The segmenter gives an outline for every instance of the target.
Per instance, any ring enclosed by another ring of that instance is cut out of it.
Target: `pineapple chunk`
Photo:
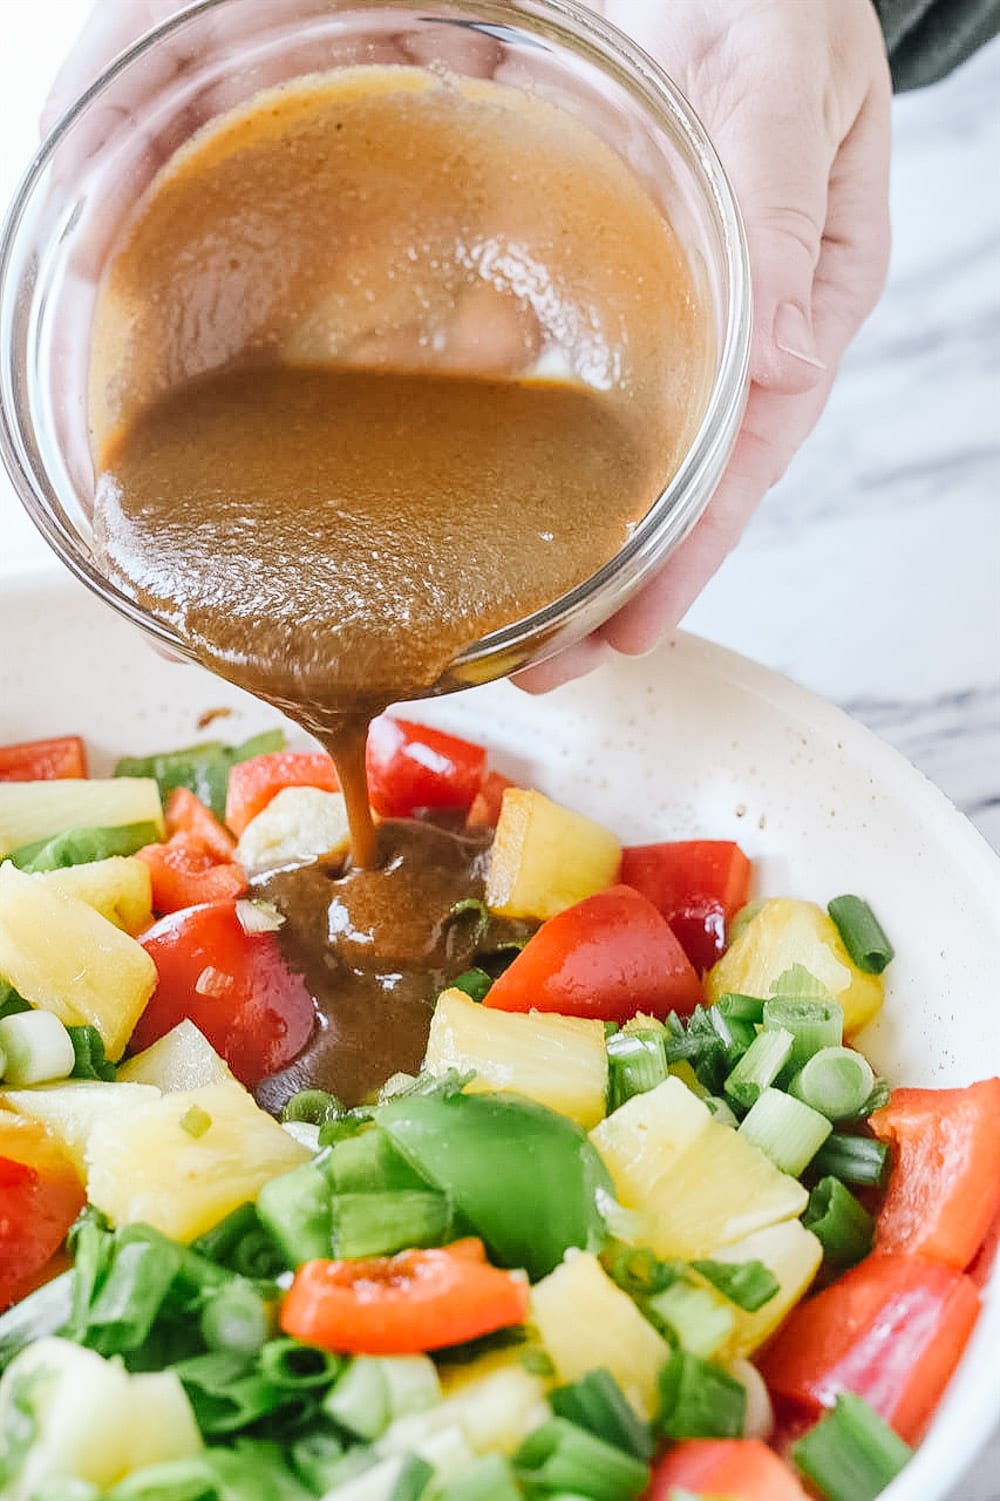
[[[728,991],[768,999],[773,983],[794,964],[802,965],[843,1008],[845,1035],[853,1035],[872,1020],[883,1004],[884,988],[881,976],[865,974],[854,965],[830,916],[814,903],[781,898],[765,901],[731,944],[727,952],[705,977],[706,1000],[711,1003]]]
[[[20,1090],[3,1090],[0,1094],[0,1103],[24,1117],[46,1126],[59,1141],[82,1177],[85,1173],[86,1150],[91,1131],[99,1120],[108,1120],[114,1130],[125,1131],[133,1112],[159,1098],[159,1090],[137,1083],[80,1081]]]
[[[486,896],[487,905],[502,917],[547,919],[613,884],[621,861],[621,844],[613,834],[588,818],[557,805],[538,792],[511,788],[505,791],[492,849]]]
[[[129,1473],[147,1466],[191,1458],[202,1452],[203,1443],[189,1400],[178,1376],[173,1371],[134,1373],[130,1378],[127,1431],[127,1468]]]
[[[755,1313],[733,1307],[734,1328],[721,1354],[727,1359],[748,1357],[758,1349],[784,1319],[790,1310],[803,1296],[811,1284],[822,1261],[822,1247],[817,1237],[803,1226],[796,1217],[758,1231],[731,1245],[717,1249],[711,1258],[715,1261],[736,1264],[754,1260],[761,1262],[773,1273],[779,1284],[779,1291]]]
[[[469,1091],[506,1090],[521,1094],[567,1116],[587,1129],[603,1118],[607,1083],[607,1062],[603,1022],[541,1013],[517,1014],[485,1009],[459,990],[444,991],[438,1001],[431,1026],[425,1068],[439,1076],[452,1068],[477,1074]]]
[[[349,829],[344,794],[311,787],[288,787],[282,789],[245,828],[237,844],[236,857],[250,876],[285,866],[299,865],[345,848],[349,841]]]
[[[233,1077],[228,1066],[194,1024],[186,1018],[150,1047],[130,1058],[118,1071],[118,1081],[142,1085],[152,1085],[164,1093],[193,1090],[228,1081]]]
[[[6,862],[0,866],[0,972],[29,1004],[52,1012],[66,1025],[92,1024],[100,1032],[108,1058],[118,1060],[158,981],[155,965],[143,948],[80,898],[69,895]]]
[[[78,897],[119,928],[133,936],[143,932],[153,921],[150,869],[143,861],[133,857],[113,856],[103,860],[90,862],[37,875],[35,879],[64,894]]]
[[[78,827],[112,827],[149,821],[155,823],[161,836],[165,836],[165,824],[158,785],[152,778],[123,778],[70,780],[0,783],[0,857],[20,847]]]
[[[809,1196],[797,1180],[778,1170],[763,1153],[730,1127],[711,1121],[707,1127],[648,1191],[641,1210],[649,1232],[645,1242],[661,1257],[688,1260],[713,1256],[719,1248],[735,1243],[755,1231],[802,1214]]]
[[[116,1225],[143,1221],[185,1244],[211,1228],[239,1205],[255,1199],[264,1183],[312,1158],[309,1150],[295,1142],[280,1125],[256,1105],[249,1093],[233,1080],[199,1089],[163,1095],[130,1113],[127,1131],[119,1121],[100,1120],[90,1134],[86,1155],[89,1200]],[[209,1118],[209,1126],[199,1135],[191,1135],[182,1123],[195,1106]]]
[[[379,1454],[415,1452],[420,1442],[432,1434],[451,1429],[458,1429],[476,1454],[498,1453],[513,1454],[530,1431],[539,1426],[552,1415],[546,1399],[544,1381],[525,1370],[507,1351],[504,1363],[486,1371],[479,1370],[481,1361],[475,1362],[470,1376],[445,1394],[444,1400],[422,1411],[396,1419],[376,1443]]]
[[[634,1301],[611,1280],[595,1257],[587,1253],[570,1251],[564,1262],[532,1289],[532,1319],[563,1383],[573,1382],[599,1366],[608,1369],[642,1417],[652,1417],[658,1407],[658,1375],[671,1355],[668,1344],[639,1311]]]
[[[625,1208],[643,1210],[660,1181],[711,1125],[713,1116],[707,1106],[677,1078],[672,1076],[651,1090],[632,1097],[591,1132],[591,1138],[612,1177],[618,1200]]]

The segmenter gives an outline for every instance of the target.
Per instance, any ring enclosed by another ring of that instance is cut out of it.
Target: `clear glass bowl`
[[[111,65],[66,114],[41,147],[18,189],[0,236],[0,451],[27,512],[63,562],[100,597],[170,650],[184,652],[179,640],[102,575],[92,548],[91,515],[94,481],[87,412],[89,337],[98,280],[118,230],[162,161],[208,119],[252,97],[262,87],[349,62],[380,62],[401,51],[428,66],[439,60],[453,73],[474,72],[484,45],[507,81],[569,110],[624,158],[671,222],[687,257],[694,283],[711,320],[712,362],[700,423],[677,470],[619,552],[586,582],[534,614],[486,636],[465,650],[437,686],[439,692],[494,678],[542,660],[586,635],[618,610],[698,521],[721,477],[736,438],[746,398],[751,309],[745,237],[732,189],[702,126],[675,85],[645,53],[615,28],[572,0],[393,0],[200,0],[145,36]]]

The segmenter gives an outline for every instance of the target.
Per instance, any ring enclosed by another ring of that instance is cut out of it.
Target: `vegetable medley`
[[[316,1088],[293,1097],[280,1123],[257,1106],[250,1089],[300,1052],[315,1022],[311,995],[281,954],[281,914],[252,894],[260,872],[309,861],[345,843],[344,804],[328,756],[287,752],[278,734],[119,762],[114,778],[88,779],[83,745],[75,737],[0,749],[0,1322],[0,1494],[10,1501],[609,1501],[869,1500],[889,1484],[921,1437],[973,1330],[1000,1220],[1000,1079],[949,1090],[898,1088],[876,1075],[853,1039],[880,1009],[891,946],[867,903],[850,894],[822,906],[778,896],[749,902],[752,866],[736,845],[718,840],[622,847],[608,829],[490,771],[483,749],[401,720],[379,720],[368,747],[372,804],[382,817],[450,815],[493,830],[485,915],[523,920],[528,939],[486,956],[437,998],[422,1073],[389,1079],[377,1098],[351,1109]]]

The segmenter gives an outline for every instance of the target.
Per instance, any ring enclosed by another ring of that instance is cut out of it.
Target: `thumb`
[[[751,351],[751,380],[775,392],[805,393],[820,383],[825,370],[813,327],[813,288],[827,214],[829,180],[835,152],[813,110],[804,109],[762,116],[757,108],[752,113],[736,110],[723,130],[716,134],[715,144],[732,181],[746,227],[753,289],[754,333]]]

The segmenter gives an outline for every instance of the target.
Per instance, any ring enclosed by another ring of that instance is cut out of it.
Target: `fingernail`
[[[773,334],[776,346],[783,352],[809,366],[819,370],[826,370],[825,364],[818,354],[810,316],[798,303],[786,302],[779,307],[775,320]]]

